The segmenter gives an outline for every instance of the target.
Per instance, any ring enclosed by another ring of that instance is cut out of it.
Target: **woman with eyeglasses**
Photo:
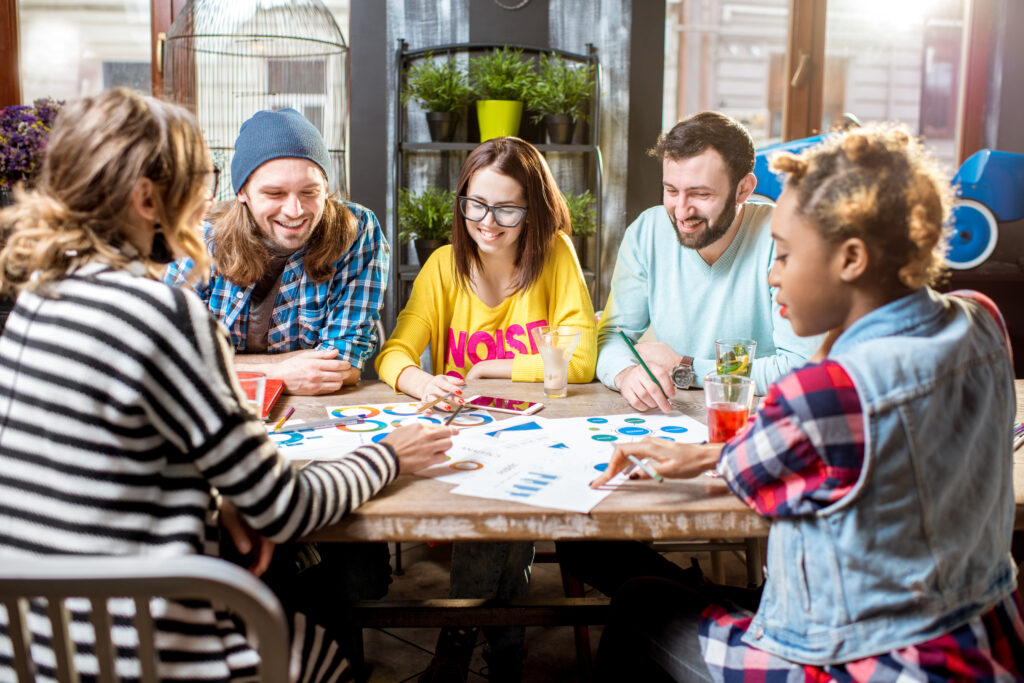
[[[186,255],[208,269],[208,256],[199,231],[216,175],[195,118],[183,108],[121,88],[66,105],[58,116],[36,186],[0,215],[6,245],[0,253],[0,287],[18,296],[0,345],[0,560],[56,555],[146,556],[154,558],[217,553],[218,520],[240,551],[250,556],[254,575],[267,568],[275,543],[291,541],[337,521],[388,484],[398,474],[443,462],[454,429],[438,426],[398,428],[382,441],[300,469],[281,456],[258,415],[248,408],[234,371],[230,339],[195,293],[159,281],[164,262]],[[216,603],[164,601],[154,606],[159,680],[254,681],[259,657],[229,613]],[[305,614],[293,612],[293,681],[338,680],[348,665],[344,646]],[[111,607],[118,680],[138,677],[137,635],[131,625],[131,608],[115,600]],[[31,619],[31,651],[43,679],[58,678],[48,625]],[[96,669],[90,630],[81,631],[89,616],[71,602],[76,665],[87,674]],[[0,611],[0,681],[14,680],[6,612]]]
[[[543,363],[531,339],[529,330],[542,325],[572,325],[583,331],[569,365],[568,382],[585,383],[593,380],[596,362],[596,327],[593,307],[572,242],[568,208],[544,158],[531,144],[509,137],[486,141],[469,153],[459,176],[451,245],[438,248],[423,265],[395,330],[378,355],[376,368],[381,379],[399,391],[420,399],[461,392],[474,378],[505,378],[515,381],[543,381]],[[456,543],[453,550],[451,596],[461,598],[518,598],[526,595],[533,554],[532,543]],[[484,652],[494,680],[516,680],[522,671],[524,628],[484,628],[489,643]],[[444,629],[439,642],[432,673],[444,668],[459,671],[464,680],[477,631]],[[420,357],[429,344],[431,351],[433,375],[420,368]]]

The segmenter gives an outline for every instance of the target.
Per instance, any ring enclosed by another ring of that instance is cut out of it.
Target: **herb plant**
[[[539,74],[526,102],[527,109],[534,112],[533,121],[538,122],[546,115],[570,115],[573,121],[587,120],[586,105],[593,93],[594,77],[594,69],[592,65],[571,66],[561,55],[542,55],[539,67]]]
[[[399,239],[403,242],[410,242],[415,239],[450,241],[454,208],[455,194],[451,191],[433,186],[429,186],[417,194],[406,188],[399,189],[398,215]]]
[[[581,193],[568,192],[564,194],[569,210],[574,236],[588,237],[596,233],[596,211],[594,205],[594,197],[588,189]]]
[[[490,100],[526,100],[535,86],[536,76],[531,62],[523,58],[522,50],[503,47],[486,54],[470,58],[469,65],[469,78],[471,86],[479,99]]]
[[[431,54],[427,54],[424,61],[415,65],[408,70],[402,95],[403,103],[407,103],[410,98],[419,100],[426,112],[455,112],[470,101],[473,95],[465,73],[459,69],[455,62],[448,59],[434,60]]]

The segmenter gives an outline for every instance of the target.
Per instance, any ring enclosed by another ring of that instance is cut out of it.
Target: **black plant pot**
[[[422,239],[418,238],[413,240],[418,260],[421,266],[426,263],[427,259],[433,251],[447,243],[446,241],[431,239]]]
[[[568,144],[572,141],[575,123],[570,115],[545,115],[544,121],[547,131],[550,144]]]
[[[432,142],[448,142],[453,139],[458,122],[459,117],[457,112],[427,112],[426,118],[431,139]]]
[[[11,189],[4,187],[0,187],[0,208],[12,205],[13,203],[13,195]]]

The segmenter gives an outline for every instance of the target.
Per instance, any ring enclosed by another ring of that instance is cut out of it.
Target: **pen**
[[[418,407],[415,412],[418,414],[432,407],[438,403],[442,401],[446,401],[450,399],[454,393],[454,391],[449,391],[441,396],[436,398],[429,402]]]
[[[450,425],[458,414],[463,410],[464,404],[459,404],[449,417],[445,419],[443,425]]]
[[[656,384],[667,401],[669,398],[662,387],[640,355],[637,351],[633,343],[626,334],[622,331],[620,327],[615,327],[625,341],[629,349],[650,378]]]
[[[653,470],[646,462],[640,460],[631,454],[627,454],[627,458],[637,467],[641,469],[653,479],[659,483],[663,483],[664,479],[662,475]]]
[[[277,433],[302,432],[330,427],[335,427],[341,425],[359,424],[366,420],[362,415],[355,416],[335,417],[295,424]]]
[[[277,432],[293,414],[295,410],[294,406],[289,406],[285,414],[275,425],[272,431]]]

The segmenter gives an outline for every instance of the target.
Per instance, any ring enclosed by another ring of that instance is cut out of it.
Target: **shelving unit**
[[[394,95],[395,109],[395,137],[392,182],[392,213],[387,227],[393,255],[385,323],[388,334],[393,330],[398,313],[407,302],[413,281],[421,268],[411,247],[398,241],[397,212],[399,190],[408,187],[417,192],[430,184],[446,188],[453,188],[466,155],[480,143],[474,107],[472,102],[462,116],[455,135],[460,141],[431,143],[423,114],[413,103],[403,104],[401,94],[409,67],[426,58],[458,60],[464,67],[470,57],[504,46],[500,44],[467,43],[442,45],[413,50],[408,49],[404,39],[399,39],[395,64],[399,71]],[[555,49],[521,45],[507,45],[535,59],[542,54],[558,54],[568,61],[593,66],[595,77],[588,122],[578,122],[572,144],[546,144],[543,128],[530,123],[530,113],[524,109],[520,137],[534,145],[545,156],[562,191],[582,192],[589,189],[594,197],[597,229],[595,235],[586,239],[578,254],[593,300],[599,300],[600,274],[601,193],[602,183],[601,153],[598,146],[600,74],[595,47],[587,45],[588,54],[577,54]]]

